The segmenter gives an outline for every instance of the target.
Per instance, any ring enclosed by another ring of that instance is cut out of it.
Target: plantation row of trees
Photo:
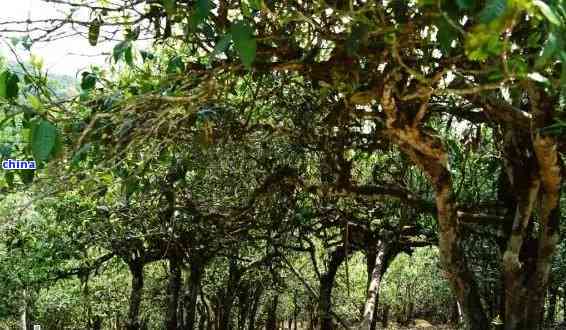
[[[565,149],[566,59],[565,54],[566,4],[562,0],[408,1],[118,0],[112,1],[48,0],[66,15],[42,21],[0,21],[0,33],[21,35],[8,43],[12,51],[80,33],[94,46],[115,41],[108,68],[93,67],[81,73],[76,93],[63,92],[50,80],[37,56],[16,70],[4,64],[0,76],[0,99],[3,159],[36,159],[39,170],[2,171],[0,236],[0,311],[9,326],[31,327],[35,321],[50,329],[78,328],[99,329],[373,329],[392,320],[407,325],[415,318],[474,329],[539,329],[563,320],[566,298],[564,250],[560,233]]]

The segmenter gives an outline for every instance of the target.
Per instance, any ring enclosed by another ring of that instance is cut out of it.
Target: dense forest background
[[[0,325],[1,329],[110,329],[323,329],[431,328],[444,329],[552,329],[566,325],[566,245],[562,239],[566,133],[566,0],[275,1],[255,0],[41,0],[60,9],[61,16],[38,20],[0,18],[0,35],[5,51],[0,62],[0,159],[35,160],[38,168],[0,171]],[[105,66],[89,66],[72,77],[51,74],[33,48],[67,38],[83,38],[94,48],[112,47]]]

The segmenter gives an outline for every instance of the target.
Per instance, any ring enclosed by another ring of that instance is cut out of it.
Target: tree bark
[[[181,270],[178,258],[173,257],[169,259],[169,272],[167,301],[166,322],[166,329],[171,330],[178,330],[178,315],[179,297],[179,293],[181,286]]]
[[[505,146],[508,176],[516,199],[515,213],[512,228],[503,258],[503,266],[505,286],[505,329],[511,330],[520,329],[540,329],[543,324],[545,298],[548,286],[552,258],[559,238],[560,205],[561,165],[555,140],[550,137],[543,137],[538,133],[518,135],[516,131],[509,127],[505,135]],[[538,206],[537,218],[533,216],[534,210]],[[534,230],[536,218],[538,221],[538,230]],[[539,111],[533,110],[535,115]],[[531,103],[537,103],[535,99]]]
[[[389,312],[389,305],[385,305],[383,308],[383,313],[382,324],[383,328],[387,329],[388,328]]]
[[[267,312],[266,329],[267,330],[277,330],[277,309],[279,301],[279,295],[276,293],[274,297],[271,299],[269,307]]]
[[[429,95],[423,95],[422,104],[414,118],[408,118],[406,113],[398,111],[394,96],[395,85],[401,78],[399,74],[393,74],[384,85],[381,97],[381,105],[386,115],[386,124],[388,133],[410,159],[426,173],[434,187],[439,228],[439,249],[442,266],[448,280],[456,297],[461,304],[471,329],[480,330],[489,328],[488,320],[483,309],[474,276],[468,268],[463,251],[459,243],[460,239],[451,174],[448,165],[448,155],[439,138],[420,129],[420,123],[426,112]]]
[[[258,309],[260,305],[261,298],[264,290],[262,285],[258,285],[255,290],[254,293],[251,309],[249,315],[248,326],[248,330],[255,330],[256,328],[255,324],[258,311]]]
[[[199,312],[198,327],[199,330],[205,330],[207,321],[208,319],[208,313],[207,313],[205,304],[199,304],[198,307]]]
[[[555,321],[558,291],[557,287],[551,286],[549,288],[549,297],[548,308],[545,323],[548,325],[546,326],[550,326],[554,325]]]
[[[28,316],[27,318],[28,312],[28,302],[27,293],[26,289],[22,289],[22,302],[20,319],[21,323],[22,330],[28,330]]]
[[[228,282],[222,293],[220,301],[220,311],[219,330],[231,330],[231,319],[232,309],[235,297],[236,291],[240,281],[242,270],[234,259],[229,259],[229,277]]]
[[[293,296],[293,311],[292,315],[293,327],[290,326],[289,329],[290,330],[292,329],[297,330],[298,314],[299,314],[298,305],[298,301],[297,296],[298,298],[298,294],[295,290],[295,292]]]
[[[252,291],[247,282],[245,285],[240,285],[238,292],[238,322],[237,326],[238,330],[245,330],[246,326],[246,322],[248,319],[248,315],[250,311],[251,299],[253,298]]]
[[[364,306],[363,319],[360,328],[360,330],[364,329],[371,330],[372,324],[375,324],[375,320],[376,316],[375,312],[377,307],[379,291],[383,267],[384,265],[386,250],[386,245],[384,241],[379,239],[374,249],[375,253],[368,253],[368,258],[373,256],[374,260],[371,264],[373,265],[372,269],[368,269],[369,277],[370,280],[368,289],[366,302]]]
[[[183,330],[193,330],[195,326],[196,316],[196,310],[197,300],[200,289],[202,279],[203,271],[203,266],[198,260],[194,260],[190,263],[189,272],[189,278],[187,282],[187,287],[185,291],[185,295],[183,303],[184,307],[183,309],[184,313],[184,317],[185,323],[183,326]]]
[[[334,284],[335,277],[339,267],[346,258],[345,248],[341,246],[331,253],[327,271],[321,275],[320,281],[319,300],[319,316],[321,324],[320,327],[321,330],[330,330],[334,329],[333,319],[331,311],[332,307],[331,302],[332,291]]]
[[[541,178],[541,200],[539,212],[539,229],[536,265],[536,270],[534,274],[533,279],[529,284],[529,294],[531,307],[528,314],[529,319],[535,322],[528,324],[531,329],[536,329],[535,325],[541,327],[544,309],[545,297],[548,288],[552,259],[559,240],[560,206],[560,194],[562,183],[562,168],[559,155],[557,149],[557,144],[555,139],[551,137],[543,137],[537,134],[534,139],[533,143],[539,169],[539,174]]]
[[[143,271],[143,264],[139,261],[131,261],[128,265],[132,276],[130,298],[128,316],[127,324],[126,326],[127,330],[137,330],[141,328],[141,323],[139,319],[139,315],[142,298],[144,282]]]

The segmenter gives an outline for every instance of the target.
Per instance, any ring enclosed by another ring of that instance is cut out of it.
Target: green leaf
[[[124,50],[124,57],[125,61],[129,66],[133,66],[133,52],[132,45],[130,42],[128,46]]]
[[[101,22],[99,18],[96,18],[91,22],[89,27],[88,36],[89,42],[91,46],[96,46],[98,42],[100,32]]]
[[[27,169],[29,170],[18,170],[17,173],[20,178],[24,184],[30,184],[32,183],[34,178],[35,170],[31,170]]]
[[[541,74],[537,72],[532,72],[527,75],[528,78],[536,82],[537,82],[549,85],[549,79]]]
[[[4,145],[0,145],[0,157],[3,158],[9,158],[13,150],[13,148],[11,145],[7,144],[2,144]]]
[[[91,147],[91,145],[92,144],[88,143],[84,145],[75,153],[75,154],[72,158],[71,162],[71,166],[76,166],[80,163],[79,162],[85,159]]]
[[[213,7],[210,0],[196,0],[196,6],[194,14],[189,18],[189,22],[188,31],[194,30],[209,16],[210,12]]]
[[[473,7],[474,5],[474,0],[456,0],[456,2],[459,8],[463,10],[469,9]]]
[[[88,72],[83,72],[82,75],[81,83],[80,85],[82,90],[86,91],[91,90],[95,87],[97,79],[96,75],[92,73]]]
[[[485,6],[479,14],[479,21],[482,23],[488,23],[498,18],[504,14],[507,8],[507,0],[488,0]]]
[[[154,59],[154,55],[148,51],[140,50],[140,54],[143,61],[145,62],[145,61]]]
[[[555,33],[551,32],[549,34],[541,55],[536,61],[535,66],[536,68],[540,68],[546,65],[551,58],[559,51],[560,45],[559,41]]]
[[[566,130],[566,124],[562,122],[558,122],[542,128],[537,131],[541,134],[550,135],[559,135],[563,134]]]
[[[222,53],[226,51],[232,39],[231,35],[230,34],[226,34],[222,38],[221,37],[215,45],[215,47],[211,55],[213,58]]]
[[[60,134],[56,134],[55,138],[55,142],[53,147],[51,151],[51,156],[54,157],[58,156],[59,155],[63,152],[63,141],[61,140],[61,136]]]
[[[123,190],[126,196],[126,198],[128,198],[139,189],[139,179],[134,176],[131,176],[127,178],[126,179],[123,184]]]
[[[166,72],[170,74],[180,73],[180,72],[184,71],[184,63],[181,57],[179,56],[173,56],[169,61],[167,67]]]
[[[41,101],[37,96],[33,95],[29,95],[27,98],[28,101],[31,107],[35,110],[41,110],[41,109],[43,105]]]
[[[561,61],[562,59],[561,65],[560,86],[560,90],[558,104],[558,109],[562,111],[566,110],[566,52],[562,51],[564,52],[561,52]]]
[[[161,0],[161,2],[166,11],[168,15],[173,15],[176,11],[176,0]]]
[[[13,171],[5,171],[5,180],[8,186],[11,187],[13,186],[14,176],[14,175]]]
[[[47,161],[55,145],[57,136],[57,130],[55,126],[50,122],[42,119],[36,123],[32,127],[32,131],[31,146],[34,157],[37,161]]]
[[[257,10],[261,10],[262,8],[262,1],[260,0],[249,0],[249,4],[252,9]]]
[[[0,99],[4,99],[11,100],[15,99],[18,95],[19,91],[19,87],[18,85],[19,81],[19,77],[15,74],[8,70],[6,70],[0,73]]]
[[[113,58],[115,62],[117,62],[123,57],[125,52],[127,48],[131,47],[131,42],[128,40],[124,40],[116,45],[113,49]]]
[[[367,25],[359,23],[353,26],[351,33],[346,41],[346,50],[349,55],[353,55],[357,53],[359,49],[360,45],[362,45],[367,39],[369,29]]]
[[[25,49],[29,51],[31,48],[33,44],[33,42],[30,36],[28,35],[29,36],[25,36],[22,40],[22,45],[24,48]]]
[[[440,18],[437,25],[438,29],[437,38],[440,46],[440,50],[441,50],[443,54],[448,54],[451,48],[452,42],[458,38],[458,33],[444,18]]]
[[[537,48],[540,46],[542,34],[540,32],[536,32],[531,34],[530,34],[527,39],[527,46],[531,48]]]
[[[7,85],[9,73],[9,71],[4,71],[0,73],[0,99],[6,99],[7,93]]]
[[[232,24],[231,28],[231,32],[232,38],[234,42],[235,47],[244,66],[250,69],[253,62],[254,62],[256,54],[256,47],[257,49],[256,41],[253,35],[253,31],[251,27],[240,21]]]
[[[544,2],[539,0],[535,0],[534,2],[533,0],[533,4],[538,7],[542,14],[547,18],[549,22],[555,25],[559,26],[561,23],[559,18],[551,8],[545,3]]]
[[[133,29],[135,30],[127,29],[126,32],[126,40],[134,41],[138,39],[141,31],[140,26],[137,26]]]
[[[212,8],[212,3],[208,0],[197,0],[196,5],[196,12],[200,19],[203,20],[207,17],[208,17]]]

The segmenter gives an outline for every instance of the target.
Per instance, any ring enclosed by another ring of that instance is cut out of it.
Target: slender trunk
[[[463,323],[464,321],[464,317],[461,306],[459,302],[456,302],[457,314],[457,320],[459,324]]]
[[[528,305],[528,288],[526,284],[529,276],[534,272],[534,266],[532,262],[527,262],[521,252],[525,251],[532,256],[532,252],[534,244],[533,240],[527,237],[527,229],[531,220],[532,213],[540,187],[540,180],[530,173],[530,177],[519,180],[517,172],[511,180],[515,181],[514,187],[517,192],[517,204],[513,224],[513,228],[503,258],[503,265],[506,295],[505,300],[505,329],[511,330],[525,328]],[[521,175],[525,175],[521,168]]]
[[[174,257],[169,259],[169,274],[168,285],[166,319],[166,329],[171,330],[178,330],[178,315],[179,297],[179,293],[181,285],[181,270],[179,260]]]
[[[127,265],[129,265],[130,272],[132,276],[131,285],[130,300],[129,305],[128,318],[126,328],[128,330],[136,330],[140,329],[141,325],[139,318],[140,307],[142,298],[144,282],[143,275],[143,264],[140,262],[131,262]]]
[[[378,304],[378,296],[382,272],[386,251],[386,245],[383,240],[378,240],[378,241],[375,247],[375,253],[368,253],[368,259],[372,256],[376,259],[370,264],[373,264],[372,269],[368,269],[369,277],[370,281],[368,289],[366,302],[364,307],[363,318],[360,329],[366,329],[370,330],[376,316],[375,311]]]
[[[237,304],[239,312],[238,315],[238,330],[245,330],[246,326],[246,321],[247,321],[250,308],[251,300],[250,294],[252,290],[246,282],[246,285],[241,285],[239,290],[238,297],[238,304]]]
[[[206,308],[204,304],[199,304],[199,309],[198,307],[199,312],[198,329],[201,330],[205,330],[206,325],[206,321],[208,318],[208,314],[206,310]]]
[[[193,260],[190,264],[190,269],[189,278],[187,282],[187,286],[183,304],[184,306],[184,317],[185,323],[183,326],[183,330],[192,330],[195,328],[196,312],[196,308],[198,295],[200,291],[200,287],[203,273],[203,265],[196,260]]]
[[[92,330],[101,330],[102,328],[102,321],[103,321],[101,317],[97,315],[98,316],[95,316],[93,321],[92,324]]]
[[[316,312],[316,308],[312,301],[311,302],[309,306],[309,330],[313,330],[317,328],[318,324],[317,314]]]
[[[389,305],[384,305],[383,309],[383,313],[382,324],[383,328],[387,329],[388,328],[389,312]]]
[[[213,314],[211,310],[210,304],[207,302],[207,298],[201,290],[201,302],[203,306],[206,313],[206,328],[207,330],[211,330],[212,329],[214,324],[214,320],[212,316]]]
[[[255,324],[256,322],[256,318],[260,304],[262,293],[263,295],[263,286],[259,285],[255,290],[251,308],[249,315],[248,326],[248,330],[255,330],[256,328]]]
[[[277,330],[277,309],[279,301],[279,295],[277,294],[271,299],[269,307],[267,312],[266,329],[267,330]]]
[[[21,316],[20,314],[22,330],[27,330],[28,328],[27,312],[28,308],[27,303],[28,299],[27,298],[27,294],[26,289],[23,289],[22,293],[22,297]]]
[[[227,285],[223,292],[221,300],[219,304],[220,311],[219,330],[231,330],[231,314],[236,292],[237,288],[239,284],[242,271],[234,260],[230,258],[229,265],[229,277]]]
[[[450,323],[456,324],[460,323],[459,307],[457,301],[455,301],[452,305],[451,314],[449,318],[448,319]]]
[[[549,297],[548,308],[545,322],[548,326],[552,326],[555,322],[555,320],[557,301],[558,291],[556,287],[551,286],[549,289]]]
[[[372,321],[370,325],[370,330],[376,330],[377,328],[377,322],[378,308],[379,296],[379,292],[376,299],[376,303],[374,306],[374,315],[372,319]]]
[[[297,293],[296,291],[293,297],[293,314],[292,318],[293,324],[293,328],[289,327],[289,330],[293,329],[296,330],[297,330],[298,314],[299,314],[298,305]]]
[[[346,258],[345,249],[344,247],[338,247],[335,251],[331,253],[330,259],[327,272],[323,273],[320,280],[319,305],[319,316],[321,324],[320,327],[321,330],[330,330],[334,329],[333,320],[331,312],[331,301],[332,291],[334,284],[335,277],[339,267]]]

